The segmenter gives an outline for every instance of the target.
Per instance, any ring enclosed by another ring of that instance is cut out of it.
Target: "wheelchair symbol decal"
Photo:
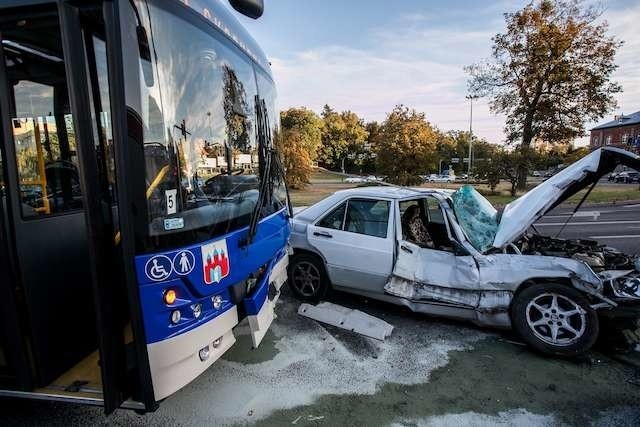
[[[172,269],[172,263],[171,259],[164,255],[156,255],[148,260],[145,266],[145,273],[147,277],[151,280],[155,281],[159,281],[163,280],[167,278],[171,275]]]

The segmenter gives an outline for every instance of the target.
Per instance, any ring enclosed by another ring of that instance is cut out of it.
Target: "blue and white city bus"
[[[0,212],[0,395],[101,405],[108,414],[120,406],[146,412],[197,377],[235,343],[234,328],[246,318],[253,345],[258,346],[274,318],[275,301],[286,278],[289,206],[281,163],[275,149],[279,120],[275,105],[276,93],[268,62],[262,51],[220,0],[4,0],[0,5],[0,186],[2,197]],[[255,19],[262,14],[262,0],[230,0],[234,9]]]

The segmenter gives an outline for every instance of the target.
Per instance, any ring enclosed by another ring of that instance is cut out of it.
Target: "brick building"
[[[631,114],[616,116],[613,121],[602,124],[591,129],[590,140],[590,147],[593,149],[603,146],[613,146],[636,152],[640,152],[640,111]]]

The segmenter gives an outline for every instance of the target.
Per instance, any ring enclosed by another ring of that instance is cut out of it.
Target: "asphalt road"
[[[301,426],[494,426],[553,426],[557,425],[640,426],[640,408],[637,403],[640,380],[640,352],[623,357],[596,348],[586,357],[568,360],[545,357],[532,352],[509,333],[475,327],[470,324],[411,313],[408,309],[336,292],[329,297],[332,302],[360,310],[385,320],[395,327],[391,336],[382,342],[310,320],[297,314],[299,303],[285,290],[276,310],[278,317],[259,349],[250,350],[250,338],[239,331],[237,344],[196,380],[163,402],[157,412],[143,416],[122,409],[106,418],[98,408],[0,398],[0,426],[206,426],[212,425]]]
[[[640,254],[640,204],[610,204],[602,205],[584,206],[572,217],[573,208],[558,208],[549,213],[536,224],[537,229],[542,235],[554,236],[558,235],[563,238],[584,238],[596,240],[630,254]]]

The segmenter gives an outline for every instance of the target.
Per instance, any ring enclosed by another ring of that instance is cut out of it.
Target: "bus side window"
[[[26,218],[37,217],[82,209],[82,196],[80,187],[77,160],[75,135],[72,117],[70,113],[64,69],[50,63],[51,67],[35,66],[41,73],[47,73],[45,80],[64,82],[54,86],[37,82],[41,75],[34,75],[32,80],[23,79],[14,84],[12,92],[15,108],[11,122],[15,145],[22,215]],[[28,62],[30,57],[20,54],[20,48],[16,54]],[[7,59],[7,68],[11,76],[12,67]]]

